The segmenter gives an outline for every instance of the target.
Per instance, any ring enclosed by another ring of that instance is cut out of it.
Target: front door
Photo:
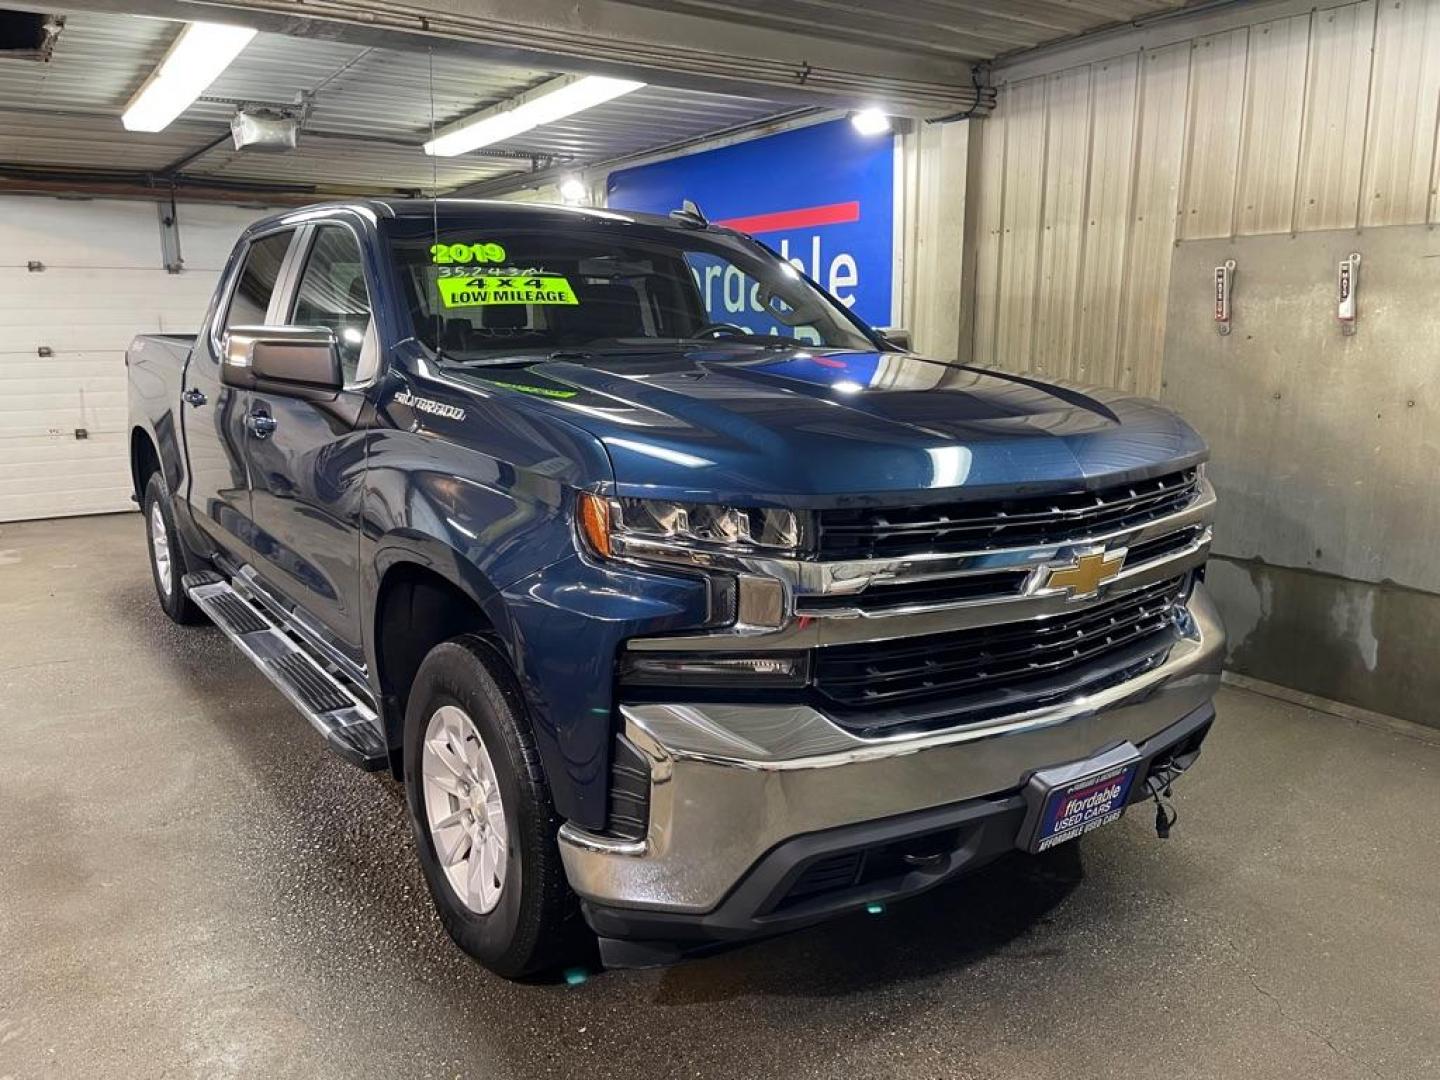
[[[243,562],[252,541],[246,455],[246,420],[250,394],[223,384],[220,379],[221,343],[225,331],[232,326],[257,326],[265,323],[295,230],[287,229],[251,239],[240,256],[240,262],[227,282],[213,319],[197,338],[184,374],[181,411],[189,475],[185,496],[195,523],[213,544]]]
[[[305,229],[293,258],[299,276],[280,322],[289,325],[327,327],[336,335],[347,385],[332,401],[304,400],[257,390],[250,393],[246,440],[255,540],[255,569],[269,589],[300,609],[299,616],[356,663],[361,661],[358,549],[367,444],[363,418],[368,410],[363,388],[374,378],[378,360],[378,343],[357,235],[345,224],[325,222]]]

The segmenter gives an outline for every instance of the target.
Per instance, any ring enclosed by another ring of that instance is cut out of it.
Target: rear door
[[[297,230],[285,228],[250,238],[223,283],[215,314],[197,339],[184,375],[181,411],[189,473],[187,497],[194,520],[217,546],[243,561],[253,541],[245,446],[249,394],[220,383],[220,365],[224,332],[231,327],[265,325],[278,298],[278,283]]]
[[[257,390],[250,393],[246,439],[257,571],[263,583],[296,608],[299,621],[356,663],[362,658],[359,612],[358,542],[366,455],[365,418],[368,413],[365,391],[375,380],[381,355],[359,233],[343,219],[305,226],[288,267],[279,324],[329,328],[336,337],[347,382],[333,400],[305,400]]]

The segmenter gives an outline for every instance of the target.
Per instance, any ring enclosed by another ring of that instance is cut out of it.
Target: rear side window
[[[370,303],[357,239],[348,228],[332,225],[318,228],[301,276],[290,323],[297,326],[327,327],[336,335],[346,382],[365,381],[374,374],[375,346]]]
[[[238,326],[256,326],[265,324],[266,313],[294,232],[285,231],[268,235],[251,243],[247,249],[242,267],[223,326],[225,330]]]

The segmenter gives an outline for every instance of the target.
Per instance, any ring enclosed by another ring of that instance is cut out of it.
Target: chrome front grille
[[[937,704],[949,722],[963,722],[967,713],[974,719],[997,707],[1014,712],[1093,689],[1115,677],[1131,677],[1139,667],[1160,661],[1179,637],[1178,614],[1189,580],[1188,573],[1064,615],[980,627],[948,633],[818,649],[813,668],[814,688],[837,707],[836,721],[853,728],[871,730],[886,723],[872,714],[899,706],[911,721],[928,701]]]
[[[1137,527],[1183,509],[1195,497],[1200,480],[1194,468],[1146,480],[1088,491],[1074,491],[1053,495],[984,500],[894,508],[851,508],[821,510],[818,521],[818,547],[820,558],[828,560],[876,559],[957,552],[970,552],[1059,544],[1093,535]]]
[[[839,610],[881,613],[898,609],[962,603],[975,600],[986,600],[1021,595],[1032,571],[1022,568],[963,575],[875,585],[858,594],[835,593],[797,597],[796,608],[798,614],[822,614]]]
[[[1170,556],[1200,542],[1205,538],[1206,526],[1197,525],[1170,532],[1134,545],[1128,549],[1126,562],[1131,565],[1139,565]]]
[[[968,503],[963,509],[895,510],[821,510],[823,555],[787,560],[738,560],[716,568],[737,572],[741,590],[768,579],[780,581],[784,598],[774,622],[743,620],[724,630],[632,639],[629,651],[688,651],[727,654],[806,653],[811,665],[805,696],[833,722],[861,739],[971,726],[1104,693],[1161,665],[1189,631],[1185,605],[1210,548],[1215,494],[1199,471],[1187,468],[1144,482],[1036,501],[1021,499]],[[1091,596],[1068,580],[1055,583],[1056,571],[1073,571],[1098,554],[1113,555],[1118,567]],[[677,702],[694,692],[679,686],[663,689]]]

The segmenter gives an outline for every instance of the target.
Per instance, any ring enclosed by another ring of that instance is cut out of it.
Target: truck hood
[[[962,491],[967,497],[1103,486],[1163,473],[1204,460],[1206,446],[1188,425],[1154,401],[927,359],[911,353],[793,349],[764,351],[718,344],[713,347],[602,354],[577,362],[555,360],[520,368],[467,368],[458,378],[488,392],[511,395],[528,410],[560,418],[591,433],[607,447],[619,494],[683,500],[814,507],[869,503],[942,501]]]

